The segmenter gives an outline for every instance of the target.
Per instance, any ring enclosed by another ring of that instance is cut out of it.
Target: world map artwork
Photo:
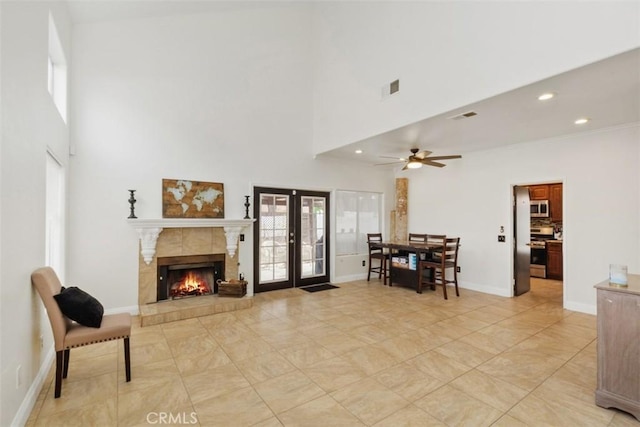
[[[163,179],[162,199],[163,203],[163,218],[224,218],[224,188],[222,183],[203,182],[197,181],[179,180]]]

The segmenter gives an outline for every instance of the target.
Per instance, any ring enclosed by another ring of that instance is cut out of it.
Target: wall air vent
[[[399,79],[397,79],[388,84],[385,84],[382,88],[382,100],[384,100],[390,96],[395,94],[399,92]]]
[[[399,79],[390,83],[390,94],[393,94],[399,91]]]
[[[477,113],[473,111],[469,111],[464,113],[449,117],[447,118],[449,119],[456,120],[460,120],[472,117],[477,115]]]

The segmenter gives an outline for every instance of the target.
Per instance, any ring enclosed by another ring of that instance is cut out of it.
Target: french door
[[[255,292],[260,292],[329,282],[329,193],[313,191],[275,188],[254,187],[254,217],[256,221],[254,228],[254,278],[256,278]]]

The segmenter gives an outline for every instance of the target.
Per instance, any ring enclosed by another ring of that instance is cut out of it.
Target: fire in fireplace
[[[210,285],[211,279],[206,276],[210,276],[209,271],[202,274],[188,268],[186,274],[182,274],[182,279],[175,282],[169,280],[169,296],[171,299],[188,296],[196,296],[205,295],[213,293],[213,289]]]
[[[158,257],[158,270],[157,301],[187,297],[209,295],[217,292],[217,280],[224,277],[224,254],[212,254],[208,255],[166,257]]]

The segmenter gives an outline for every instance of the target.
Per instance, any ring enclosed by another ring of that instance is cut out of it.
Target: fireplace
[[[157,261],[157,301],[169,300],[188,297],[201,296],[217,293],[217,279],[224,280],[225,254],[211,254],[204,255],[159,257]]]

